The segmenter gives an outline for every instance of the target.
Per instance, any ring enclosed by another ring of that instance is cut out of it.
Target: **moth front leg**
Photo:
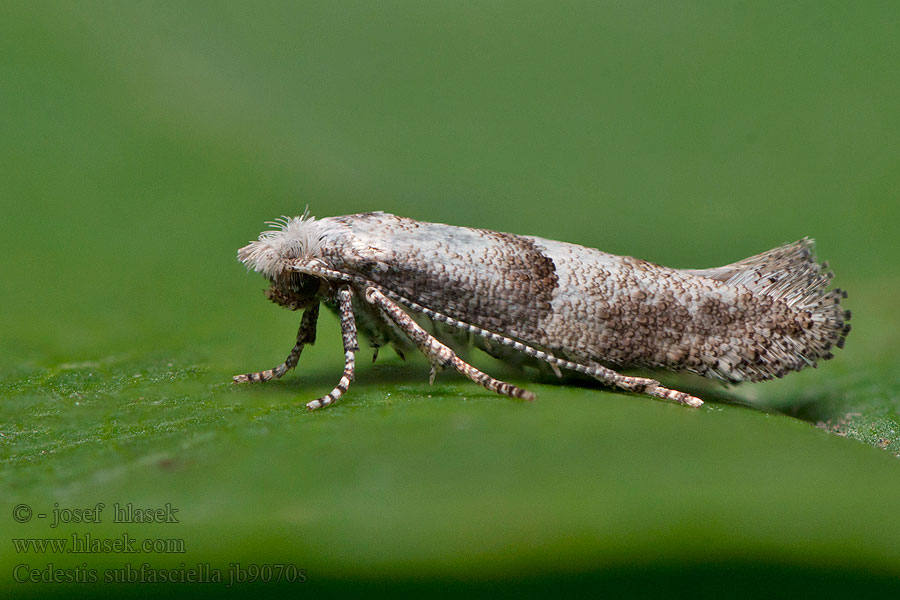
[[[437,368],[451,367],[475,382],[489,390],[500,394],[527,400],[533,400],[535,396],[532,392],[517,387],[508,383],[494,379],[459,358],[454,352],[431,335],[420,326],[399,306],[374,287],[369,287],[366,291],[366,300],[382,309],[387,316],[409,337],[429,360],[432,364],[430,378],[432,382]]]
[[[343,343],[345,358],[345,365],[342,377],[336,387],[328,394],[318,399],[311,401],[306,404],[308,410],[314,410],[331,404],[339,400],[349,387],[350,383],[354,378],[355,366],[355,354],[359,349],[355,319],[352,307],[352,293],[349,286],[343,286],[338,291],[339,308]]]
[[[265,381],[282,377],[286,372],[294,368],[297,364],[301,353],[305,345],[311,345],[315,342],[317,321],[319,313],[319,303],[317,302],[304,311],[297,334],[296,342],[290,353],[284,362],[276,367],[262,371],[237,375],[232,378],[235,383],[241,383]]]

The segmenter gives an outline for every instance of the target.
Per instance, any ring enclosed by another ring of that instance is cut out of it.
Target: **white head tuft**
[[[316,256],[321,247],[319,224],[306,210],[300,217],[282,217],[273,222],[267,222],[273,229],[262,232],[257,240],[238,250],[237,257],[247,268],[262,273],[270,278],[274,278],[284,270],[287,262],[299,258],[307,258]]]

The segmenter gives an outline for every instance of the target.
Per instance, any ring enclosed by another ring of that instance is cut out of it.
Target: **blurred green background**
[[[226,572],[230,563],[291,563],[308,571],[302,592],[543,594],[591,586],[600,592],[716,594],[896,592],[900,566],[900,315],[900,160],[900,10],[895,2],[700,2],[682,3],[430,2],[14,2],[0,6],[0,185],[3,243],[0,259],[0,531],[0,589],[21,596],[143,593],[138,585],[16,583],[14,566],[110,568],[207,564]],[[331,389],[343,367],[338,322],[329,314],[320,321],[318,342],[284,380],[258,387],[234,388],[230,375],[277,365],[291,348],[298,316],[264,301],[262,278],[246,274],[233,255],[274,217],[299,214],[307,205],[317,217],[380,209],[415,218],[561,239],[682,268],[722,265],[809,234],[849,295],[854,330],[834,361],[778,381],[726,389],[687,378],[663,377],[709,400],[699,411],[594,387],[564,387],[477,356],[477,366],[538,392],[533,405],[502,399],[450,373],[429,388],[424,358],[401,362],[388,350],[374,366],[363,349],[356,383],[339,406],[307,414],[301,404]],[[185,554],[42,554],[16,552],[10,538],[84,534],[112,538],[123,534],[184,539]],[[129,526],[111,523],[111,507],[101,525],[15,522],[12,507],[25,502],[37,512],[100,503],[179,507],[180,524]],[[241,594],[259,585],[178,585],[171,593]]]

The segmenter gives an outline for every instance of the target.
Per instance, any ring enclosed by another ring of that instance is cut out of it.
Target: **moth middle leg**
[[[279,378],[297,365],[301,353],[305,345],[313,345],[316,338],[316,328],[320,304],[317,302],[304,311],[298,330],[295,344],[285,361],[276,367],[262,371],[243,374],[234,376],[232,381],[239,383],[266,381]]]
[[[387,316],[409,337],[429,360],[432,365],[430,381],[433,381],[437,368],[451,367],[475,382],[489,390],[499,394],[533,401],[535,396],[532,392],[493,378],[462,360],[449,348],[427,332],[417,323],[398,305],[374,287],[368,287],[365,293],[366,300],[382,309]]]

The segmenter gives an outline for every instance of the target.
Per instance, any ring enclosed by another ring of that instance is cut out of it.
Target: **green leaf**
[[[4,247],[0,257],[0,524],[0,588],[7,596],[255,593],[257,584],[152,587],[113,583],[126,566],[187,578],[186,572],[279,564],[305,569],[307,580],[274,591],[336,593],[566,595],[586,586],[611,594],[726,595],[897,595],[900,570],[900,320],[899,171],[898,54],[893,6],[722,4],[695,10],[683,5],[373,3],[369,4],[105,3],[6,3],[0,11],[0,145]],[[302,404],[332,389],[343,365],[338,322],[328,314],[296,370],[278,382],[235,387],[230,375],[277,365],[292,346],[298,316],[264,302],[261,279],[244,273],[233,253],[275,216],[301,213],[307,204],[315,216],[381,209],[416,218],[566,240],[679,267],[711,267],[810,235],[849,295],[853,330],[836,359],[778,381],[725,388],[693,378],[662,374],[663,380],[708,401],[699,411],[588,384],[563,385],[473,354],[477,367],[538,393],[533,404],[498,397],[448,372],[429,387],[422,357],[403,362],[386,350],[374,366],[360,353],[358,377],[339,405],[308,414]],[[20,553],[12,539],[72,537],[182,540],[184,553]],[[177,523],[115,523],[113,505],[177,509]],[[93,509],[102,502],[101,523],[52,523],[54,510]],[[97,583],[43,583],[64,568],[75,580],[94,568]]]

